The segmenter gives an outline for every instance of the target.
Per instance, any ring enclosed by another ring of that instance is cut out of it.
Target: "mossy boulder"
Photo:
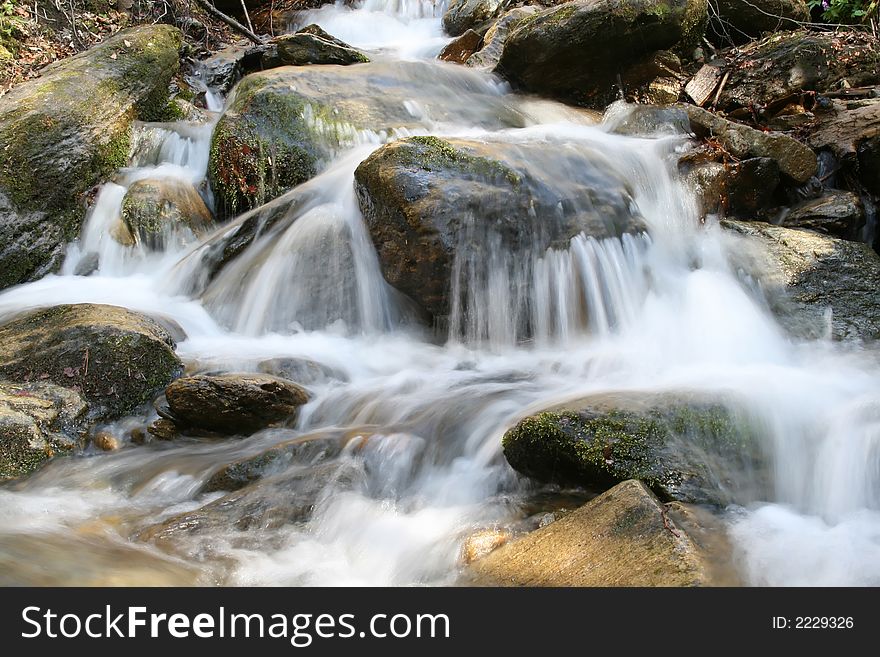
[[[516,87],[601,109],[616,98],[618,78],[653,52],[660,50],[688,50],[698,43],[704,32],[707,19],[707,0],[575,0],[546,9],[520,22],[507,39],[496,70]]]
[[[750,489],[753,484],[740,478],[755,473],[760,465],[760,451],[753,431],[747,422],[721,403],[673,395],[652,395],[628,393],[605,399],[598,398],[581,402],[576,410],[550,410],[525,418],[505,434],[501,444],[508,463],[519,472],[540,481],[577,485],[599,492],[627,479],[640,479],[663,499],[693,503],[723,505],[732,501],[734,493]]]
[[[630,480],[621,483],[574,511],[544,527],[503,545],[470,565],[464,576],[465,584],[488,586],[628,586],[632,587],[659,586],[691,587],[718,584],[712,565],[714,554],[704,548],[683,525],[671,518],[663,504],[639,481]]]
[[[785,328],[798,337],[813,338],[829,335],[835,339],[875,340],[880,338],[880,256],[867,244],[840,239],[808,230],[799,230],[757,222],[723,221],[721,226],[743,237],[743,242],[731,250],[734,267],[748,277],[761,281],[770,306]]]
[[[726,70],[729,76],[719,97],[718,107],[727,111],[734,111],[740,108],[749,115],[755,112],[761,113],[765,108],[794,94],[806,91],[827,92],[838,88],[845,81],[848,86],[856,87],[880,83],[880,47],[876,38],[868,33],[845,31],[838,33],[799,31],[780,32],[740,48],[731,54]]]
[[[127,164],[132,121],[163,119],[168,106],[168,84],[177,71],[181,35],[177,29],[166,25],[149,25],[123,31],[87,51],[47,67],[40,78],[19,85],[0,99],[0,208],[0,288],[35,279],[60,265],[65,243],[76,236],[87,211],[83,199],[86,192]]]
[[[722,46],[746,43],[751,40],[760,38],[766,33],[797,29],[802,24],[811,21],[810,12],[805,0],[762,0],[758,2],[751,0],[716,0],[715,11],[711,12],[706,34],[707,38],[717,45]]]
[[[175,343],[168,331],[150,318],[116,306],[92,304],[77,304],[56,306],[18,316],[0,326],[0,376],[19,383],[43,381],[77,390],[89,406],[89,418],[104,420],[119,417],[149,400],[182,371],[182,364],[174,352]]]
[[[120,221],[113,234],[117,241],[125,245],[139,244],[151,250],[163,250],[172,242],[186,244],[206,234],[213,225],[213,217],[197,190],[188,182],[170,178],[141,179],[130,186],[124,197]]]
[[[635,208],[626,181],[614,172],[613,166],[598,153],[560,147],[549,156],[545,144],[492,143],[413,136],[381,147],[355,170],[356,192],[386,280],[417,303],[429,315],[437,320],[450,314],[450,283],[456,258],[475,263],[488,262],[491,245],[498,242],[505,251],[521,256],[516,265],[521,268],[530,255],[542,253],[548,246],[566,246],[571,238],[582,232],[600,239],[643,231],[644,225]]]
[[[523,20],[539,11],[539,7],[529,6],[516,7],[504,13],[488,29],[482,39],[482,47],[465,61],[465,66],[492,71],[497,65],[502,53],[507,39],[510,34]]]
[[[228,435],[248,435],[274,424],[295,421],[299,407],[308,401],[309,395],[301,386],[281,378],[263,374],[226,374],[214,376],[199,375],[180,378],[170,384],[164,392],[175,423],[182,428],[191,427]]]
[[[84,424],[87,408],[86,404],[77,392],[46,382],[16,383],[0,380],[0,482],[29,474],[53,456],[69,452],[83,443],[84,433]]]

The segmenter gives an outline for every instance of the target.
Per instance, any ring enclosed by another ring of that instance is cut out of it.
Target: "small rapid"
[[[498,78],[431,60],[447,40],[439,23],[446,3],[368,0],[354,9],[341,3],[308,12],[303,19],[370,53],[380,71],[407,89],[402,122],[342,139],[314,178],[271,202],[220,226],[207,236],[169,235],[159,252],[111,239],[127,190],[140,179],[172,178],[195,186],[210,208],[214,202],[205,183],[215,111],[203,123],[141,124],[131,164],[103,187],[60,273],[0,293],[0,317],[59,303],[109,303],[174,320],[187,335],[176,351],[192,371],[259,371],[270,359],[308,360],[322,372],[307,384],[312,397],[293,428],[268,428],[240,441],[191,438],[55,460],[30,477],[0,488],[0,584],[440,585],[458,582],[463,540],[485,528],[532,529],[542,496],[562,493],[518,477],[501,455],[501,436],[518,420],[542,409],[595,395],[689,391],[734,397],[760,431],[771,472],[769,486],[756,489],[748,471],[733,480],[735,503],[722,512],[743,582],[755,585],[879,585],[880,564],[880,353],[870,345],[796,340],[785,333],[769,310],[760,285],[739,272],[731,257],[750,248],[744,239],[698,219],[696,200],[677,175],[676,158],[688,148],[687,135],[625,136],[612,131],[616,106],[604,122],[585,112],[514,94]],[[612,179],[624,181],[632,212],[645,230],[598,238],[580,234],[544,249],[508,245],[473,226],[452,266],[450,315],[446,324],[427,326],[386,281],[354,192],[354,169],[382,144],[411,134],[463,138],[514,151],[552,181],[577,187],[587,174],[583,158]],[[218,468],[282,445],[294,445],[302,457],[268,471],[257,483],[238,493],[201,492]],[[252,222],[260,227],[235,260],[215,271],[217,246]],[[121,434],[157,417],[148,407],[112,427]]]

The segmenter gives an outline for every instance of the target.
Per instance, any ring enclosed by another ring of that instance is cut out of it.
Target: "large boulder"
[[[694,47],[702,36],[707,18],[707,0],[631,0],[623,3],[613,0],[574,0],[542,11],[520,22],[507,39],[496,71],[522,89],[602,108],[614,99],[618,76],[654,51]]]
[[[229,435],[248,435],[279,422],[292,422],[296,418],[299,407],[307,402],[309,396],[304,389],[291,381],[264,374],[226,374],[214,376],[199,375],[180,378],[171,383],[164,391],[174,422],[182,428],[191,427]]]
[[[358,201],[374,243],[385,279],[436,319],[450,314],[450,284],[455,259],[488,262],[490,245],[497,240],[508,252],[518,254],[517,267],[525,267],[529,255],[542,253],[549,246],[565,246],[572,237],[583,231],[597,238],[612,237],[645,229],[637,214],[626,182],[600,154],[560,147],[548,158],[545,144],[490,143],[415,136],[380,148],[356,169],[355,178]]]
[[[48,67],[39,78],[19,85],[0,99],[0,210],[0,288],[38,278],[61,265],[65,244],[77,234],[86,213],[84,194],[128,162],[132,121],[137,120],[161,120],[168,107],[168,83],[177,70],[181,35],[177,29],[166,25],[150,25],[125,30],[85,52]]]
[[[696,135],[703,138],[711,137],[732,155],[739,157],[770,158],[778,164],[779,170],[793,181],[799,183],[806,182],[817,173],[818,165],[816,156],[808,146],[785,134],[772,132],[764,132],[736,122],[728,120],[710,111],[691,105],[683,104],[679,106],[688,114],[691,128]]]
[[[630,480],[619,484],[566,516],[517,540],[507,543],[471,564],[464,577],[469,584],[496,586],[627,586],[634,587],[657,586],[704,586],[716,583],[710,562],[711,557],[685,529],[668,515],[667,510],[641,482]]]
[[[739,49],[730,57],[726,71],[730,73],[719,97],[718,107],[730,111],[741,108],[750,113],[760,112],[777,101],[784,102],[786,98],[804,91],[826,92],[839,88],[844,81],[853,87],[877,83],[880,79],[880,69],[877,65],[878,41],[869,34],[852,31],[844,31],[839,33],[796,31],[775,34]]]
[[[760,37],[769,32],[797,29],[802,24],[810,21],[810,12],[805,0],[762,0],[758,3],[751,0],[716,0],[717,4],[713,4],[714,11],[710,12],[710,19],[706,34],[711,41],[721,46],[741,44]]]
[[[745,237],[745,244],[735,251],[735,265],[751,277],[762,281],[768,293],[771,307],[779,316],[784,326],[798,336],[811,338],[830,334],[833,338],[870,340],[880,338],[880,256],[866,244],[839,239],[807,230],[798,230],[756,222],[723,221],[722,226]]]
[[[0,381],[0,482],[29,474],[47,460],[56,455],[68,452],[83,443],[83,428],[87,407],[78,392],[45,382],[19,383]]]
[[[717,401],[684,394],[651,395],[642,393],[621,393],[582,401],[563,410],[549,410],[524,419],[506,433],[502,442],[505,458],[514,469],[538,481],[576,485],[598,492],[627,479],[640,479],[664,499],[703,504],[726,505],[745,492],[751,494],[756,483],[742,479],[742,472],[757,472],[761,465],[760,449],[747,420]]]
[[[57,306],[24,314],[0,325],[0,376],[16,382],[43,381],[78,390],[89,405],[89,416],[93,419],[109,419],[118,417],[149,401],[182,370],[182,364],[174,352],[175,343],[169,332],[152,319],[120,307],[94,304],[77,304]]]
[[[522,126],[524,118],[505,105],[505,99],[469,71],[462,69],[439,71],[431,63],[383,61],[354,66],[287,66],[249,75],[236,87],[233,99],[214,130],[208,176],[217,199],[218,210],[230,215],[262,205],[312,177],[338,148],[355,143],[360,131],[367,130],[385,134],[416,129],[422,125],[417,112],[412,111],[412,99],[416,98],[431,110],[431,119],[437,121],[458,121],[483,127]],[[458,93],[460,103],[449,104],[448,93]]]
[[[185,244],[205,235],[213,225],[213,218],[204,201],[192,184],[173,178],[141,179],[130,186],[124,197],[120,221],[112,235],[121,243],[127,245],[140,244],[151,250],[164,250],[168,244],[175,241]]]

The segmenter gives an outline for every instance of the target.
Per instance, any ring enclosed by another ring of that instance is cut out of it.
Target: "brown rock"
[[[225,434],[250,434],[275,423],[294,420],[299,407],[307,402],[309,396],[303,388],[292,382],[280,378],[262,374],[227,374],[216,376],[200,375],[180,378],[168,386],[165,392],[169,407],[178,424]]]
[[[462,555],[461,559],[464,564],[469,564],[489,554],[509,541],[512,535],[507,531],[500,529],[483,529],[468,536],[465,540],[462,547]]]
[[[115,451],[121,448],[121,441],[111,433],[106,431],[99,431],[94,436],[92,440],[93,444],[99,449],[103,451]]]
[[[471,29],[452,41],[442,50],[438,57],[440,60],[460,64],[464,64],[469,57],[479,50],[483,36]]]
[[[665,508],[641,481],[629,480],[616,486],[560,520],[501,547],[471,565],[469,574],[478,585],[522,586],[712,586],[708,557],[688,534],[669,518]]]
[[[179,435],[179,431],[175,423],[165,418],[159,418],[147,427],[147,432],[159,440],[168,441],[173,440]]]

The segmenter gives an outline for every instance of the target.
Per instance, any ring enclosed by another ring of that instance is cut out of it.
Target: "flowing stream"
[[[676,179],[676,156],[688,147],[686,136],[628,137],[608,129],[626,108],[615,108],[601,123],[588,113],[511,93],[501,81],[481,72],[433,61],[446,41],[440,25],[444,2],[367,0],[359,8],[329,5],[306,16],[339,38],[368,51],[375,62],[406,81],[411,124],[394,135],[436,134],[506,144],[557,178],[573,175],[564,153],[586,154],[605,171],[626,181],[648,234],[624,239],[575,237],[566,247],[516,254],[490,243],[487,258],[460,256],[454,264],[452,313],[444,336],[420,326],[384,279],[353,192],[353,169],[390,136],[382,131],[355,134],[314,179],[278,200],[289,216],[207,283],[203,251],[227,229],[199,241],[191,235],[171,235],[160,253],[121,245],[108,237],[128,185],[147,177],[172,177],[203,185],[213,124],[140,125],[133,165],[102,188],[79,241],[71,246],[62,272],[0,293],[0,316],[57,303],[108,303],[174,319],[185,332],[177,352],[194,371],[255,371],[268,359],[303,358],[321,365],[307,385],[312,395],[295,428],[269,429],[242,440],[184,439],[58,459],[26,480],[0,488],[0,584],[436,585],[457,582],[464,537],[486,527],[527,528],[554,493],[516,476],[501,455],[500,438],[519,418],[555,404],[595,394],[691,390],[737,398],[759,425],[773,476],[760,495],[745,484],[723,516],[743,582],[758,585],[880,585],[880,371],[877,352],[858,345],[792,339],[768,312],[759,284],[737,275],[729,256],[747,247],[715,225],[700,226],[694,196]],[[218,467],[291,440],[303,443],[302,457],[275,469],[234,503],[212,503],[224,494],[198,492]],[[152,419],[149,410],[112,427],[119,432]],[[191,511],[197,531],[172,520]]]

